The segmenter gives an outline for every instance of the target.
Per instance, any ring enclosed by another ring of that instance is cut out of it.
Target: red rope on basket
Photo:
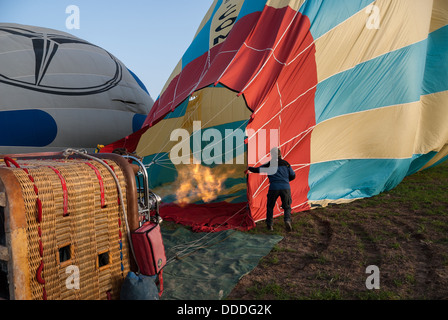
[[[9,157],[4,157],[4,160],[7,167],[11,167],[11,162],[16,168],[20,168],[20,165],[13,159]]]
[[[55,168],[51,166],[49,166],[58,176],[61,182],[62,187],[63,191],[63,217],[65,217],[69,215],[68,210],[68,191],[66,182],[60,171]]]
[[[101,199],[101,208],[107,207],[106,206],[105,201],[104,188],[104,184],[101,175],[99,171],[95,166],[88,162],[85,163],[94,170],[99,182],[100,187]]]

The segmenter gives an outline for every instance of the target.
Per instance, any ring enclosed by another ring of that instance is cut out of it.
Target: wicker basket
[[[123,202],[122,207],[118,187],[113,174],[100,162],[83,158],[17,156],[12,160],[0,161],[0,226],[3,240],[0,244],[0,256],[4,299],[31,300],[91,300],[118,299],[122,282],[134,264],[130,253],[126,220],[131,231],[138,227],[138,216],[135,198],[136,190],[134,172],[126,160],[116,155],[100,155],[119,180]]]

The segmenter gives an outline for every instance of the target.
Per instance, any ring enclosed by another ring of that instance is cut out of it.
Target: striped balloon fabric
[[[291,184],[294,212],[373,196],[397,186],[406,176],[444,161],[448,155],[448,3],[443,0],[268,0],[215,0],[201,24],[194,39],[170,77],[139,132],[105,148],[104,151],[123,145],[143,157],[148,169],[152,188],[163,196],[164,206],[160,213],[168,219],[192,225],[201,230],[215,230],[228,227],[251,228],[254,222],[265,219],[269,182],[266,176],[250,174],[247,178],[244,172],[248,165],[258,166],[268,161],[270,146],[278,144],[285,159],[292,165],[297,177]],[[283,212],[279,202],[273,214],[280,216]],[[181,151],[192,152],[191,162]]]

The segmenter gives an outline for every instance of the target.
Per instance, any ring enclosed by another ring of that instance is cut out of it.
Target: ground
[[[317,300],[340,299],[348,300],[371,299],[389,300],[396,299],[406,300],[425,299],[433,300],[448,299],[448,162],[408,177],[396,188],[373,198],[360,200],[350,203],[293,214],[293,232],[286,232],[282,219],[276,219],[273,233],[283,235],[284,239],[259,264],[252,272],[242,278],[227,299],[232,300],[297,300],[308,299]],[[379,268],[379,289],[367,290],[366,281],[371,274],[366,272],[366,268],[373,264]],[[268,233],[264,223],[258,223],[256,228],[250,231],[254,233]]]

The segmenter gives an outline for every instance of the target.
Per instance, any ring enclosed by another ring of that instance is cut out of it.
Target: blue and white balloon
[[[59,151],[68,147],[92,150],[99,144],[108,144],[130,134],[139,129],[154,102],[142,82],[115,57],[104,49],[67,33],[45,28],[15,24],[0,23],[0,153],[19,153],[49,151]]]

